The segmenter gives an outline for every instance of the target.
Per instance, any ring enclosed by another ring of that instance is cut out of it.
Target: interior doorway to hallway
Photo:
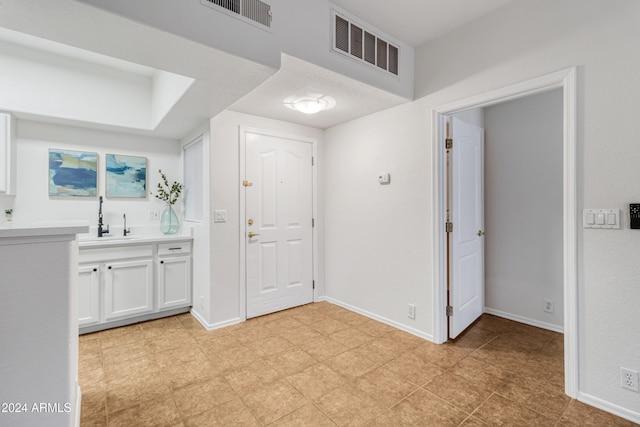
[[[569,69],[476,96],[438,107],[433,110],[433,137],[434,205],[436,214],[434,218],[436,267],[434,271],[434,341],[443,343],[448,337],[447,279],[448,275],[447,253],[446,154],[446,116],[472,108],[481,108],[555,89],[562,90],[562,224],[562,283],[564,298],[563,308],[565,371],[565,392],[572,397],[576,397],[578,372],[577,355],[577,317],[576,202],[576,144],[575,139],[576,69]]]

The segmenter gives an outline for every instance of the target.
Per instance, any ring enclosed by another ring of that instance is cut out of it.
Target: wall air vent
[[[367,30],[364,25],[356,24],[354,20],[337,11],[332,10],[333,32],[333,51],[347,56],[362,63],[375,66],[392,74],[398,77],[399,71],[399,62],[400,48],[389,42],[379,37],[371,31]]]
[[[258,24],[262,27],[270,28],[272,20],[271,6],[268,4],[259,0],[201,0],[201,4],[208,6],[233,16],[254,24]]]

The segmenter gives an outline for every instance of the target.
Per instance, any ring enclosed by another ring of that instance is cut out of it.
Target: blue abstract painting
[[[112,198],[147,198],[146,188],[147,174],[147,159],[143,157],[120,155],[110,154],[106,154],[106,196]]]
[[[49,149],[49,195],[52,197],[96,197],[97,193],[97,153],[66,150]]]

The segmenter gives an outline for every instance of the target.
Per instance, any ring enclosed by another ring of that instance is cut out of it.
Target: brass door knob
[[[248,225],[252,225],[254,224],[254,220],[252,219],[248,219]]]
[[[256,237],[254,236],[259,236],[259,233],[250,232],[249,231],[248,236],[250,239]]]

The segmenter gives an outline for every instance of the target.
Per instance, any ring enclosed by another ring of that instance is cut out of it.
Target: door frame
[[[317,283],[313,291],[313,302],[318,301],[318,277],[319,279],[317,258],[318,250],[318,232],[317,169],[318,162],[317,157],[317,139],[282,132],[240,125],[239,128],[239,172],[238,181],[239,203],[239,216],[238,220],[239,228],[239,257],[240,261],[239,266],[240,289],[239,298],[239,311],[240,317],[243,321],[247,319],[246,297],[247,293],[246,286],[246,248],[247,242],[246,237],[247,229],[245,221],[246,215],[246,204],[242,182],[246,174],[246,134],[249,133],[278,138],[291,140],[304,143],[310,143],[312,146],[312,157],[314,160],[312,166],[312,215],[315,220],[315,225],[312,229],[312,279]]]
[[[543,76],[432,108],[432,154],[434,255],[433,284],[433,341],[440,344],[447,340],[446,292],[446,202],[445,149],[444,145],[446,116],[468,109],[484,107],[559,88],[563,89],[563,276],[564,298],[564,337],[565,393],[574,399],[577,395],[579,384],[578,347],[577,242],[577,155],[576,151],[577,105],[577,69],[573,67]]]

